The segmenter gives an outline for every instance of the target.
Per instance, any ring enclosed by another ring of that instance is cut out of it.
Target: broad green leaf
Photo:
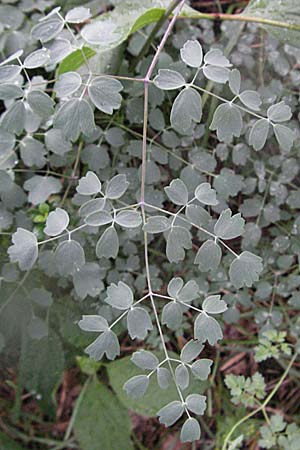
[[[115,109],[119,109],[122,101],[122,97],[119,93],[123,88],[123,87],[119,80],[102,76],[100,76],[93,79],[88,88],[89,95],[92,102],[99,110],[107,114],[112,114]]]
[[[76,362],[79,367],[81,372],[86,375],[95,375],[98,371],[100,368],[102,363],[101,362],[97,362],[85,356],[77,356],[76,358]]]
[[[55,128],[61,129],[66,139],[73,141],[77,140],[81,132],[87,135],[92,134],[95,129],[94,116],[92,109],[89,103],[85,99],[74,98],[62,104],[55,116],[53,124]]]
[[[197,420],[191,417],[189,417],[184,423],[181,430],[180,437],[180,441],[184,443],[187,442],[191,442],[199,440],[201,436],[201,431],[200,426]]]
[[[46,408],[47,412],[51,411],[53,393],[62,377],[64,368],[64,355],[61,341],[57,335],[50,331],[49,335],[39,340],[28,340],[25,345],[24,356],[22,361],[21,372],[22,376],[25,381],[25,385],[28,391],[33,391],[41,396],[40,402]]]
[[[213,295],[206,297],[204,301],[203,300],[202,309],[208,314],[218,314],[223,312],[227,310],[227,305],[225,301],[221,300],[221,296],[219,295]]]
[[[101,183],[98,177],[94,172],[88,171],[86,175],[79,180],[79,183],[76,189],[79,194],[84,195],[93,195],[99,193],[101,190]]]
[[[165,69],[160,69],[157,76],[155,77],[153,81],[155,85],[156,86],[160,89],[165,90],[170,90],[177,89],[184,86],[186,82],[182,75],[180,73],[173,70]]]
[[[133,294],[131,289],[128,285],[121,281],[117,285],[113,283],[107,288],[107,297],[105,301],[109,304],[115,308],[122,310],[128,309],[132,306],[133,302]]]
[[[97,361],[101,360],[105,354],[109,360],[113,360],[120,355],[120,348],[119,344],[118,339],[114,332],[109,329],[105,331],[101,334],[85,349],[85,353],[86,353],[93,359]]]
[[[197,187],[195,191],[195,196],[199,202],[200,202],[206,205],[210,205],[214,206],[218,204],[218,202],[216,198],[216,190],[212,189],[209,183],[203,183],[198,186]]]
[[[222,251],[220,247],[217,243],[212,240],[206,240],[199,249],[194,260],[194,264],[198,264],[199,268],[202,272],[206,272],[210,270],[216,270],[220,263],[222,255]]]
[[[244,226],[245,222],[240,213],[238,213],[232,216],[232,211],[228,208],[222,212],[214,227],[214,231],[217,236],[222,239],[232,239],[237,237],[244,233]]]
[[[83,395],[82,398],[77,400],[76,408],[78,408],[74,423],[74,433],[77,441],[79,442],[80,448],[87,450],[112,449],[133,450],[133,446],[130,439],[130,419],[127,411],[112,392],[105,385],[100,383],[95,376],[89,383],[86,389],[82,391]]]
[[[60,243],[55,251],[55,259],[56,267],[58,271],[61,276],[65,277],[69,275],[74,275],[85,263],[85,256],[83,247],[76,241],[70,239]]]
[[[66,73],[70,71],[75,71],[81,67],[82,65],[86,63],[86,60],[88,60],[93,56],[97,53],[96,52],[90,48],[86,46],[83,46],[82,49],[75,50],[74,52],[69,55],[63,60],[59,66],[58,72],[58,76],[59,75]]]
[[[170,119],[171,125],[175,130],[182,134],[188,132],[194,123],[198,123],[201,121],[202,113],[202,102],[200,94],[193,88],[189,87],[184,89],[179,93],[174,102],[172,106]]]
[[[164,424],[166,426],[170,426],[174,424],[183,414],[184,410],[184,406],[183,405],[180,401],[176,400],[175,400],[165,406],[158,411],[157,415],[159,418],[160,423]]]
[[[147,390],[149,385],[149,377],[146,375],[137,375],[128,380],[124,385],[124,391],[125,389],[127,395],[135,399],[137,399],[143,397]]]
[[[12,236],[12,241],[13,245],[8,248],[8,252],[11,262],[17,262],[20,269],[24,271],[32,268],[36,261],[38,256],[38,244],[36,236],[31,232],[27,230],[22,228],[18,228],[16,232]]]
[[[183,181],[179,179],[176,179],[171,182],[169,186],[165,187],[164,189],[167,195],[172,202],[177,205],[186,205],[188,202],[188,191],[186,186]]]
[[[131,358],[131,361],[138,367],[145,370],[153,370],[158,366],[159,362],[157,356],[150,352],[142,349],[135,352],[133,354]]]
[[[249,144],[253,146],[256,151],[257,151],[261,150],[264,146],[266,142],[269,130],[270,125],[267,119],[258,119],[260,120],[256,121],[251,129],[249,136]]]
[[[178,226],[173,226],[168,234],[167,241],[166,251],[167,257],[170,262],[175,262],[177,263],[185,258],[185,250],[192,248],[191,236],[190,232],[185,228]]]
[[[68,227],[69,223],[69,217],[68,213],[64,210],[60,208],[56,208],[55,211],[50,212],[50,213],[47,218],[46,225],[44,232],[49,236],[55,236],[60,234]]]
[[[105,258],[116,258],[118,254],[119,250],[119,241],[118,234],[113,226],[112,226],[108,228],[107,228],[101,236],[98,241],[96,247],[96,254],[98,258],[104,257]]]
[[[262,258],[255,255],[248,251],[244,251],[231,263],[229,273],[230,279],[236,288],[240,288],[244,286],[251,287],[253,283],[259,280],[259,275],[263,269]]]
[[[219,340],[223,338],[223,334],[220,326],[216,319],[207,315],[206,313],[200,313],[197,317],[195,321],[194,328],[194,335],[195,339],[198,339],[202,344],[207,340],[210,345],[215,345]]]
[[[143,340],[147,337],[148,331],[151,331],[153,328],[152,322],[149,314],[144,308],[138,307],[134,307],[129,310],[127,316],[127,324],[128,332],[132,340],[133,339],[138,339]]]
[[[216,130],[218,139],[223,142],[228,143],[232,141],[233,137],[239,137],[241,133],[243,124],[242,117],[240,112],[238,108],[234,105],[230,103],[225,103],[218,106],[214,113],[213,119],[209,129]]]
[[[195,40],[188,40],[181,49],[180,51],[180,55],[183,62],[185,62],[188,66],[196,68],[200,67],[202,63],[203,57],[203,51],[201,46],[199,42]]]

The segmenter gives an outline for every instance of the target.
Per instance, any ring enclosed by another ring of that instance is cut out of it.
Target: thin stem
[[[167,39],[184,4],[185,0],[181,0],[180,4],[168,26],[158,47],[153,59],[147,71],[144,81],[144,103],[143,126],[142,162],[141,181],[141,189],[140,202],[143,221],[144,225],[146,223],[145,206],[145,183],[146,175],[147,153],[147,136],[148,114],[148,101],[149,81],[158,59]],[[175,375],[171,362],[169,358],[164,338],[152,292],[151,279],[149,266],[148,249],[148,241],[147,232],[144,232],[144,251],[145,267],[148,289],[152,307],[155,318],[161,341],[166,358],[168,361],[169,368],[176,386],[180,400],[184,405],[184,399],[180,389],[176,382]],[[186,414],[190,416],[185,405]]]
[[[57,13],[57,14],[64,23],[64,24],[71,35],[78,48],[78,49],[81,53],[85,64],[90,75],[91,71],[88,60],[84,52],[84,51],[79,42],[76,35],[75,34],[72,29],[66,21],[65,21],[63,16],[58,12]]]
[[[164,24],[168,19],[170,15],[180,3],[180,0],[173,0],[162,16],[156,23],[146,40],[143,46],[133,61],[129,69],[133,71],[136,67],[138,63],[148,52],[150,48],[155,37]]]
[[[87,225],[85,223],[81,225],[72,230],[69,230],[57,236],[47,239],[38,242],[38,246],[45,244],[52,241],[57,240],[63,237],[67,236],[69,237],[74,233],[84,228],[89,225]]]
[[[78,146],[76,158],[73,169],[71,178],[75,179],[74,178],[80,161],[81,152],[83,147],[83,141],[80,141],[79,145]],[[70,180],[67,187],[65,191],[62,199],[60,204],[61,208],[64,204],[67,198],[72,185],[72,181]]]
[[[227,103],[231,105],[233,104],[233,100],[229,100],[214,93],[198,86],[194,84],[193,83],[193,87],[198,90],[219,100],[225,103]],[[269,122],[272,126],[274,125],[269,119],[250,110],[236,103],[234,103],[235,106],[241,110],[259,119],[263,119]]]
[[[105,77],[117,79],[126,81],[137,82],[144,82],[144,78],[137,78],[128,76],[124,76],[111,74],[91,73],[92,76],[103,76]]]
[[[18,172],[33,173],[31,172],[38,173],[45,173],[48,175],[52,175],[61,178],[69,179],[73,180],[78,178],[73,176],[68,176],[60,173],[48,170],[43,170],[39,169],[35,170],[31,169],[13,169],[12,168],[13,172]]]
[[[150,294],[148,292],[146,295],[134,303],[132,304],[131,308],[126,309],[109,327],[109,329],[111,329],[126,316],[129,310],[134,307],[138,304],[142,302],[144,300],[149,297]]]
[[[157,133],[157,135],[152,138],[148,137],[147,136],[147,140],[150,144],[150,145],[154,142],[157,147],[166,152],[172,157],[177,160],[180,161],[186,165],[191,167],[197,171],[202,174],[205,174],[211,177],[215,177],[218,176],[210,172],[204,170],[194,164],[175,154],[174,151],[165,147],[160,143],[155,140],[159,135],[161,133]],[[114,124],[123,129],[134,136],[142,138],[143,136],[142,134],[131,129],[122,124],[121,124],[114,122]]]
[[[269,19],[258,17],[243,15],[230,14],[222,13],[208,13],[194,12],[196,13],[185,15],[178,16],[181,19],[204,19],[216,21],[222,20],[243,22],[252,23],[257,23],[263,25],[267,25],[290,30],[300,31],[300,25],[296,24],[291,24],[286,22]]]

